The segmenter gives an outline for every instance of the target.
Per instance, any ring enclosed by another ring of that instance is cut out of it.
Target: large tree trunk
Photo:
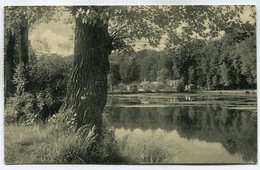
[[[74,112],[76,115],[76,127],[77,129],[84,125],[88,124],[96,126],[97,133],[101,133],[102,119],[102,114],[104,107],[106,103],[108,85],[107,84],[107,77],[109,70],[109,64],[108,57],[111,52],[111,42],[109,38],[108,33],[107,25],[105,25],[100,21],[97,20],[95,24],[89,23],[83,24],[81,19],[77,18],[76,21],[75,35],[74,58],[74,66],[72,76],[67,89],[67,93],[62,107],[61,108],[61,113],[72,108],[73,108]]]
[[[29,49],[28,44],[28,24],[24,24],[23,26],[23,23],[20,27],[20,54],[19,63],[25,64],[24,65],[25,67],[28,63],[29,56],[28,53]]]
[[[5,101],[14,91],[14,89],[12,81],[13,76],[14,72],[15,62],[14,64],[15,46],[15,36],[11,33],[13,32],[9,31],[6,42],[7,43],[6,50],[4,58],[5,62],[4,83],[5,84],[4,89]]]

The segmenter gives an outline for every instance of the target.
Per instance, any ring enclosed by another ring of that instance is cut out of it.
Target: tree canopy
[[[102,7],[94,6],[89,6],[73,7],[73,11],[76,18],[81,18],[83,23],[96,23],[96,20],[102,20],[102,24],[106,25],[108,31],[113,43],[113,49],[119,49],[127,47],[132,47],[136,46],[136,41],[139,40],[144,39],[152,46],[158,45],[163,35],[167,35],[166,42],[167,46],[178,46],[186,41],[190,41],[195,38],[206,39],[217,37],[222,33],[220,31],[229,32],[231,27],[232,29],[239,28],[244,24],[240,17],[243,12],[248,6],[224,6],[218,6],[100,6]],[[253,12],[251,17],[254,18],[254,6],[249,6]]]

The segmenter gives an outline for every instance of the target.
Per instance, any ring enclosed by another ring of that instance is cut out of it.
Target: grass
[[[98,163],[103,164],[127,164],[127,161],[121,156],[116,147],[116,143],[114,143],[114,139],[108,134],[104,138],[104,142],[96,146],[94,140],[95,136],[88,135],[84,138],[77,133],[66,133],[54,131],[54,128],[50,126],[36,125],[31,126],[13,125],[10,126],[5,126],[4,133],[5,131],[4,137],[5,143],[4,147],[5,151],[5,163],[8,164],[94,164]]]
[[[6,164],[20,164],[41,163],[45,163],[49,162],[51,163],[54,156],[58,151],[58,144],[57,146],[58,139],[51,134],[52,129],[51,127],[47,128],[38,126],[29,126],[31,127],[21,125],[17,126],[13,125],[11,126],[5,126],[4,132],[5,132],[4,136],[5,144],[4,149],[5,147],[5,160]]]

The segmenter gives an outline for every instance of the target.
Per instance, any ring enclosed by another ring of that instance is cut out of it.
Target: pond
[[[221,164],[256,163],[257,155],[257,99],[256,94],[209,94],[205,93],[199,94],[182,94],[174,93],[172,94],[146,94],[124,95],[109,95],[108,102],[110,106],[110,111],[106,116],[107,123],[115,132],[115,137],[119,144],[120,149],[123,155],[136,162],[144,164]]]

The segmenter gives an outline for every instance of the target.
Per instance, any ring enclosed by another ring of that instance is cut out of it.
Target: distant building
[[[185,90],[188,91],[195,90],[199,88],[195,85],[193,84],[189,84],[185,86]]]
[[[167,85],[169,85],[171,87],[177,87],[178,85],[181,81],[180,79],[176,80],[166,80]]]
[[[141,92],[150,91],[155,92],[159,90],[165,91],[170,90],[170,91],[172,90],[176,90],[177,88],[177,87],[181,81],[182,80],[167,80],[163,82],[159,81],[154,81],[152,82],[145,80],[141,82],[138,86],[138,88],[137,86],[139,92]]]

